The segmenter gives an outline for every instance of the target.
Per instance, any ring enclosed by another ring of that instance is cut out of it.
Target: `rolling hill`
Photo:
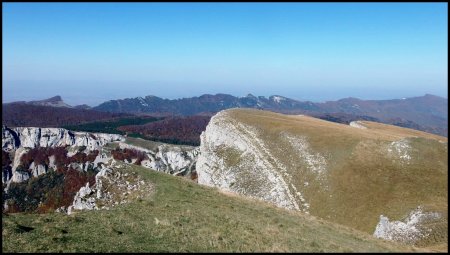
[[[436,245],[446,245],[448,238],[448,182],[448,143],[447,138],[415,130],[367,121],[350,122],[350,126],[301,115],[288,115],[253,109],[228,109],[213,116],[201,138],[200,155],[197,162],[198,183],[207,185],[266,201],[282,207],[312,215],[387,239],[391,239],[424,247]]]
[[[136,173],[147,183],[152,183],[153,189],[146,196],[108,210],[82,211],[67,215],[60,213],[34,214],[2,214],[2,252],[409,252],[430,251],[405,246],[376,239],[365,233],[315,218],[298,212],[288,211],[257,200],[248,199],[221,192],[216,189],[196,184],[189,180],[122,163],[116,165],[115,171],[131,174]]]

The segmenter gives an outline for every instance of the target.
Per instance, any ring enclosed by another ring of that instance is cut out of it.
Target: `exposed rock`
[[[200,154],[198,158],[196,169],[198,176],[198,183],[210,186],[218,187],[221,189],[238,193],[267,201],[281,207],[289,209],[301,210],[300,204],[303,198],[300,193],[296,189],[291,191],[288,184],[289,176],[283,176],[281,172],[286,172],[283,165],[272,156],[258,136],[258,131],[253,128],[234,121],[228,115],[227,111],[222,111],[212,117],[206,129],[201,135],[201,139]],[[229,157],[223,157],[217,153],[223,148],[229,148],[229,155],[233,154],[238,155],[234,160]],[[225,164],[229,159],[238,161],[233,165]],[[243,178],[251,175],[253,178]],[[307,208],[302,208],[306,211]]]
[[[64,206],[61,207],[56,209],[55,212],[59,213],[63,213],[67,214],[68,213],[68,209]]]
[[[412,134],[410,130],[399,128],[380,127],[377,131],[371,128],[355,130],[355,128],[304,116],[292,116],[251,109],[229,109],[218,113],[212,117],[201,137],[200,154],[197,161],[196,170],[198,177],[198,183],[266,201],[280,207],[310,213],[317,217],[348,226],[373,234],[374,228],[370,228],[370,222],[377,222],[380,214],[373,209],[389,202],[384,215],[395,215],[400,212],[405,213],[411,201],[417,201],[417,190],[430,192],[421,204],[440,204],[432,210],[441,213],[447,210],[445,204],[437,201],[447,201],[447,145],[437,143],[438,138],[429,138],[428,134],[417,134],[417,138],[411,138]],[[432,239],[447,237],[440,232],[447,219],[433,221],[431,236],[419,238],[422,245]],[[388,219],[382,218],[382,226],[390,226]],[[404,180],[408,180],[411,185],[404,185]],[[390,232],[385,229],[376,232]]]
[[[116,141],[121,141],[125,139],[121,135],[113,134],[78,132],[72,132],[68,130],[60,128],[50,128],[28,127],[18,127],[10,129],[3,126],[2,131],[2,147],[11,150],[21,147],[34,148],[39,146],[41,147],[72,146],[85,146],[91,151],[99,148],[109,142]]]
[[[20,164],[20,160],[23,155],[29,151],[29,149],[27,148],[20,147],[15,151],[14,156],[14,158],[12,166],[12,171],[14,172]]]
[[[95,177],[96,182],[91,188],[88,183],[79,190],[74,198],[73,204],[68,208],[67,213],[72,214],[76,210],[91,210],[108,209],[117,205],[128,203],[132,199],[150,195],[153,191],[153,186],[149,183],[144,182],[136,173],[130,175],[126,173],[123,174],[119,171],[104,167]]]
[[[96,168],[100,165],[98,164],[107,164],[112,158],[113,157],[108,157],[108,155],[106,153],[100,152],[97,156],[93,162],[93,163],[94,168]]]
[[[56,168],[55,161],[55,156],[53,155],[52,154],[49,158],[49,164],[48,168],[51,169],[56,170],[57,166]]]
[[[30,169],[31,173],[33,177],[38,177],[40,175],[47,173],[48,168],[47,170],[46,166],[42,165],[35,165],[34,162],[32,162],[29,169]]]
[[[411,158],[410,153],[412,148],[411,147],[408,139],[400,139],[402,140],[395,141],[390,143],[387,149],[388,153],[388,155],[394,158],[395,161],[395,159],[399,159],[401,163],[406,163],[406,164],[410,163]]]
[[[22,182],[27,180],[31,177],[29,172],[25,171],[15,171],[13,174],[12,178],[12,182]]]
[[[156,152],[148,149],[137,146],[131,145],[121,142],[119,145],[121,149],[127,148],[128,149],[132,149],[146,153],[146,154],[149,159],[141,161],[141,165],[147,168],[150,168],[159,171],[176,175],[182,174],[183,175],[189,174],[195,170],[195,165],[199,152],[199,147],[190,150],[182,148],[178,146],[168,145],[162,145],[158,146]],[[136,161],[134,160],[126,163],[133,163]]]
[[[20,160],[23,154],[27,153],[30,149],[38,147],[51,147],[70,146],[68,156],[74,156],[78,150],[77,148],[82,146],[86,147],[86,152],[96,150],[100,150],[106,143],[116,141],[123,141],[124,139],[121,135],[97,133],[77,132],[72,132],[68,130],[60,128],[17,127],[11,129],[2,125],[2,149],[7,152],[14,152],[14,159],[11,168],[11,175],[7,171],[2,174],[2,180],[4,184],[10,181],[19,182],[27,180],[31,175],[24,172],[16,173],[16,169],[20,164]],[[54,162],[54,157],[49,157],[49,166],[39,165],[35,167],[34,162],[30,167],[32,176],[38,176],[47,172],[49,168],[56,169]],[[109,159],[105,154],[101,154],[96,159],[92,167],[96,167],[100,163],[106,163]],[[86,171],[91,164],[74,164],[73,167],[82,171]]]
[[[9,152],[17,149],[20,145],[19,140],[16,133],[10,129],[5,126],[2,126],[2,150]]]
[[[365,127],[365,126],[360,123],[362,122],[357,121],[353,121],[348,124],[351,126],[357,128],[363,129],[367,129],[367,127]]]
[[[394,221],[390,222],[388,218],[380,214],[380,220],[376,227],[374,234],[375,237],[387,240],[392,240],[408,244],[412,244],[420,239],[425,237],[429,235],[430,229],[429,229],[421,225],[426,221],[435,219],[440,217],[440,214],[431,212],[426,212],[424,213],[421,207],[419,207],[410,213],[408,217],[402,221]]]
[[[72,211],[73,209],[78,210],[89,210],[98,209],[95,202],[95,197],[91,197],[89,196],[95,192],[89,187],[89,183],[87,183],[86,186],[80,188],[80,189],[75,195],[71,210]]]

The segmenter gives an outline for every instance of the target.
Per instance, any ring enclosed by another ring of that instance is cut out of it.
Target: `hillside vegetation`
[[[2,214],[2,252],[187,252],[253,252],[257,251],[316,252],[396,252],[425,251],[420,249],[408,247],[376,239],[364,233],[293,211],[289,211],[258,201],[220,192],[216,189],[196,184],[188,180],[152,171],[138,166],[127,165],[119,170],[123,172],[136,172],[147,182],[154,184],[154,190],[145,197],[109,210],[77,212],[69,216],[61,213],[35,214]]]
[[[119,127],[129,125],[141,125],[160,120],[161,118],[146,116],[148,117],[140,117],[135,116],[131,117],[119,118],[113,120],[105,121],[96,121],[82,124],[74,125],[66,125],[61,127],[72,131],[93,132],[114,134],[125,134],[125,132],[119,129]]]
[[[427,94],[423,96],[399,99],[383,100],[363,100],[355,98],[346,98],[335,101],[320,102],[300,101],[278,95],[274,95],[267,98],[263,96],[256,96],[249,94],[243,97],[237,97],[225,94],[205,94],[198,97],[175,99],[171,100],[152,96],[111,100],[94,107],[95,110],[108,112],[145,113],[153,115],[161,114],[186,116],[207,113],[216,113],[222,110],[233,108],[248,108],[261,109],[288,114],[307,114],[331,119],[346,119],[360,116],[366,119],[420,130],[446,136],[448,135],[448,99]]]
[[[198,146],[200,145],[200,135],[202,131],[204,131],[210,119],[210,116],[190,116],[188,117],[169,117],[162,120],[141,125],[134,124],[134,125],[121,126],[118,130],[127,132],[140,134],[143,138],[151,140],[174,144],[180,144]]]
[[[132,116],[131,114],[102,112],[88,109],[79,109],[62,107],[58,107],[39,105],[34,105],[19,103],[2,104],[2,125],[6,125],[12,127],[19,127],[23,126],[36,127],[60,127],[64,125],[74,125],[89,122],[103,120],[101,121],[112,120],[122,117]]]
[[[404,233],[405,242],[412,243],[424,247],[436,245],[446,245],[448,238],[448,182],[448,145],[447,138],[415,130],[367,121],[360,121],[353,126],[330,122],[302,115],[296,116],[251,109],[232,109],[221,112],[213,117],[203,136],[197,168],[199,182],[270,202],[279,206],[300,211],[363,231],[373,235],[382,214],[391,221],[403,221],[411,212],[420,207],[426,212],[440,216],[421,226],[413,226]],[[412,236],[408,231],[419,232],[420,228],[424,236]]]

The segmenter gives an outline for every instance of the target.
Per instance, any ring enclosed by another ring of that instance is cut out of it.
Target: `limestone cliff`
[[[423,245],[445,241],[448,235],[441,231],[448,225],[447,216],[448,205],[447,201],[448,151],[447,138],[409,129],[366,121],[357,121],[349,125],[334,123],[306,116],[284,115],[260,110],[246,109],[231,109],[220,112],[212,117],[206,129],[201,136],[200,154],[196,166],[199,183],[263,200],[284,208],[297,210],[370,233],[381,238]],[[432,219],[432,224],[428,218],[405,226],[405,231],[394,231],[387,219],[395,221],[403,220],[417,207],[422,208],[424,214],[439,215]],[[427,234],[421,233],[412,238],[406,233],[414,232],[413,226],[418,231],[428,230]],[[382,222],[376,227],[382,214]]]

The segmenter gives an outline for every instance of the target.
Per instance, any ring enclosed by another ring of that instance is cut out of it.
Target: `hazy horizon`
[[[407,98],[430,94],[448,98],[448,18],[447,3],[3,3],[3,59],[2,102],[42,100],[59,94],[70,105],[86,104],[95,106],[105,101],[151,95],[171,99],[221,93],[242,97],[250,93],[256,96],[279,95],[298,100],[320,102],[352,97],[377,100]]]
[[[426,93],[421,95],[415,95],[403,97],[393,98],[378,98],[368,97],[366,98],[350,96],[341,97],[336,99],[322,100],[314,100],[298,98],[291,97],[280,94],[273,94],[261,95],[250,92],[243,94],[236,95],[228,93],[217,92],[215,93],[205,93],[191,96],[173,97],[166,97],[158,95],[152,94],[141,95],[135,96],[126,96],[106,99],[98,101],[100,103],[92,103],[82,102],[78,99],[83,97],[79,96],[70,96],[66,97],[60,94],[54,94],[46,96],[40,97],[33,96],[28,98],[23,98],[15,100],[4,101],[3,103],[8,103],[20,101],[36,101],[48,99],[57,96],[61,96],[62,100],[69,105],[74,106],[85,104],[94,107],[99,105],[110,100],[117,100],[121,99],[143,97],[150,96],[154,96],[159,97],[163,99],[170,99],[170,100],[186,98],[197,97],[207,94],[213,95],[220,94],[226,94],[231,95],[237,97],[244,97],[251,94],[257,97],[259,96],[263,96],[267,98],[274,95],[283,96],[292,99],[302,101],[310,101],[315,103],[319,103],[329,101],[335,101],[346,98],[357,98],[363,100],[380,100],[401,99],[419,97],[427,95],[427,94],[441,97],[448,100],[448,96],[441,96],[430,93]]]

